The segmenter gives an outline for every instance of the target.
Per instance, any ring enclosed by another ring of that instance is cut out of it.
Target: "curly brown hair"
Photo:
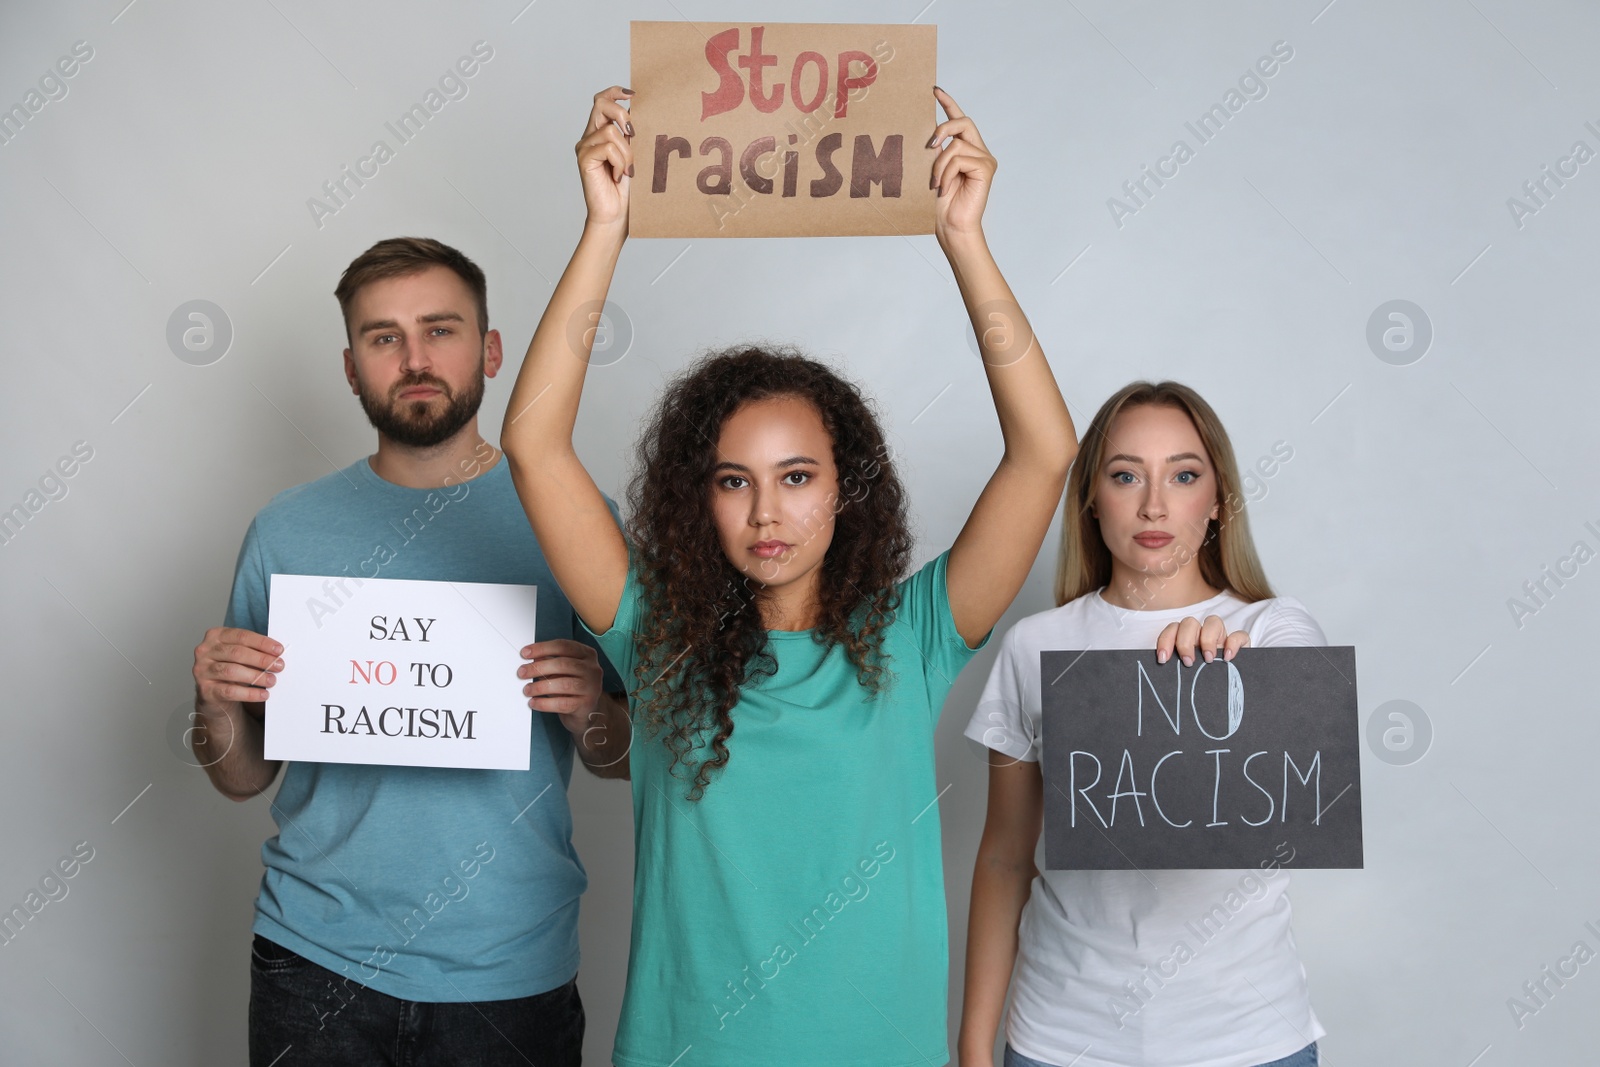
[[[787,347],[733,347],[706,354],[670,383],[647,422],[638,442],[636,469],[627,491],[630,516],[626,529],[646,608],[636,634],[636,694],[648,735],[664,734],[674,777],[694,772],[687,799],[700,800],[714,773],[727,764],[741,687],[777,670],[751,581],[724,554],[709,505],[716,445],[725,421],[746,403],[778,397],[797,397],[813,405],[831,439],[839,481],[834,534],[820,568],[818,617],[812,636],[820,645],[843,645],[861,684],[875,699],[888,683],[882,637],[898,606],[897,583],[905,575],[913,545],[905,494],[874,411],[858,388],[825,365]],[[696,760],[695,753],[710,735],[710,755]]]

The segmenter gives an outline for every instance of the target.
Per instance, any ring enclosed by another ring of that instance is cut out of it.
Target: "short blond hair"
[[[481,336],[488,332],[486,278],[483,271],[460,251],[431,238],[399,237],[378,241],[347,265],[335,290],[346,325],[347,340],[351,340],[349,318],[350,306],[358,292],[367,285],[383,279],[417,274],[433,266],[444,266],[458,275],[473,294],[477,310],[477,321]]]

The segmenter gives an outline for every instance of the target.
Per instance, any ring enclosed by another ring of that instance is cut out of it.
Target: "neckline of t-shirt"
[[[508,467],[508,463],[502,459],[476,476],[447,486],[429,487],[414,487],[401,485],[385,479],[373,469],[370,455],[357,460],[353,465],[358,468],[364,481],[381,487],[385,490],[401,494],[426,494],[451,490],[457,485],[469,485],[495,474],[503,467]]]
[[[1238,598],[1231,590],[1224,589],[1211,598],[1190,604],[1171,608],[1155,609],[1129,609],[1111,603],[1103,598],[1102,593],[1106,587],[1102,586],[1088,595],[1106,610],[1119,615],[1134,616],[1141,619],[1161,619],[1170,616],[1173,620],[1196,614],[1198,610],[1214,606],[1225,600]]]
[[[768,629],[766,632],[769,638],[777,637],[786,638],[812,638],[816,632],[816,628],[807,628],[809,629],[791,631],[787,630],[778,630]]]

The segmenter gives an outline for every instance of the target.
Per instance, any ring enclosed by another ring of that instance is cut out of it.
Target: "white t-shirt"
[[[1021,914],[1018,957],[1006,1026],[1007,1039],[1019,1054],[1048,1063],[1078,1067],[1251,1067],[1288,1056],[1325,1034],[1309,1003],[1306,979],[1292,936],[1285,866],[1293,863],[1292,841],[1252,870],[1042,871]],[[1153,648],[1162,628],[1186,617],[1221,616],[1230,632],[1246,630],[1252,647],[1326,645],[1322,630],[1300,602],[1287,596],[1248,604],[1230,592],[1182,608],[1134,611],[1112,606],[1097,591],[1023,620],[1007,631],[966,736],[1014,759],[1040,760],[1041,686],[1039,653],[1044,650]]]

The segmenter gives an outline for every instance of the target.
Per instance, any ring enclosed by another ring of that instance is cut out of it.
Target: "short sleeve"
[[[896,612],[896,623],[909,629],[935,677],[930,681],[941,681],[948,688],[965,665],[988,644],[993,634],[992,627],[976,647],[969,648],[955,626],[948,595],[947,572],[949,553],[947,548],[899,585],[900,602]]]
[[[637,659],[635,641],[637,626],[641,613],[639,601],[642,587],[637,574],[635,559],[630,547],[628,568],[623,589],[611,627],[603,633],[597,634],[574,612],[574,616],[582,633],[592,638],[613,670],[617,688],[613,690],[607,684],[607,690],[632,692],[634,686],[626,679],[631,679]]]
[[[233,585],[224,618],[224,625],[263,634],[267,633],[269,598],[269,577],[262,554],[257,521],[252,520],[238,554]]]
[[[597,649],[603,674],[602,687],[604,692],[612,693],[625,691],[627,687],[623,681],[611,658],[600,644],[599,640],[582,622],[575,610],[572,614],[572,633],[575,640]],[[601,494],[620,530],[621,523],[618,505],[608,496]]]
[[[1041,758],[1039,738],[1041,715],[1036,686],[1029,686],[1029,680],[1038,678],[1039,666],[1036,654],[1030,666],[1021,644],[1017,626],[1013,626],[1005,635],[973,715],[963,732],[965,736],[991,749],[1018,760],[1036,762]]]
[[[597,650],[599,663],[602,668],[602,691],[609,693],[623,692],[626,688],[614,666],[597,639],[582,622],[575,610],[572,614],[572,625],[571,630],[574,640]]]
[[[1251,634],[1251,645],[1255,647],[1295,647],[1326,646],[1328,642],[1320,626],[1301,602],[1291,597],[1280,597],[1274,599],[1258,620]]]

